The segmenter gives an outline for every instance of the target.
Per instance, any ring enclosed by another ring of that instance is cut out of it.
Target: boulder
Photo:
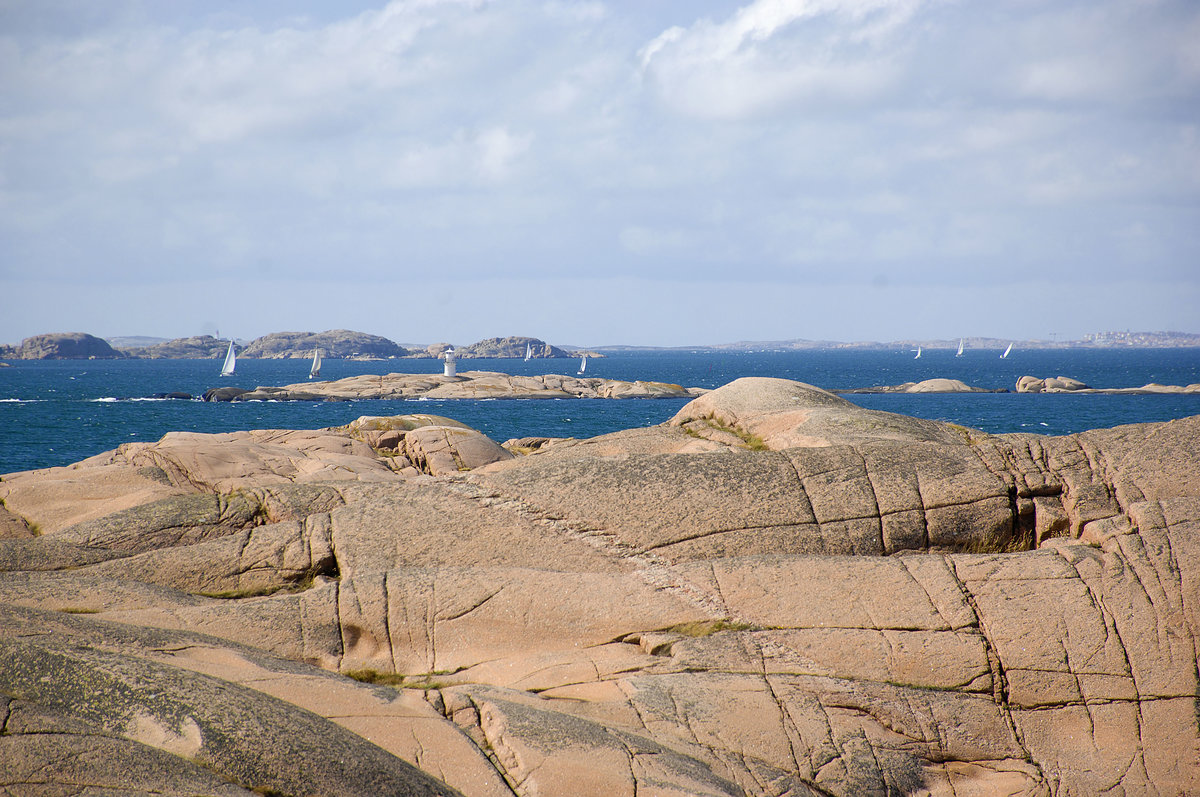
[[[963,444],[964,438],[944,424],[861,408],[846,400],[814,386],[783,379],[752,377],[736,380],[687,404],[671,420],[669,424],[686,428],[701,436],[725,433],[739,435],[756,444],[775,450],[798,446],[817,447],[886,439],[893,440]]]
[[[1030,376],[1023,376],[1016,382],[1016,393],[1069,392],[1091,390],[1089,386],[1078,380],[1063,376],[1044,378],[1038,378]]]
[[[973,388],[960,380],[944,378],[933,378],[916,383],[907,388],[906,393],[942,393],[975,392],[979,389]]]
[[[1017,392],[1039,393],[1061,392],[1144,395],[1167,394],[1187,394],[1200,393],[1200,384],[1190,384],[1185,386],[1151,383],[1138,387],[1116,388],[1093,388],[1078,380],[1063,376],[1041,379],[1030,376],[1022,376],[1017,383]]]
[[[209,402],[225,402],[232,401],[249,392],[247,389],[228,386],[227,387],[211,388],[205,391],[202,396],[203,400]]]

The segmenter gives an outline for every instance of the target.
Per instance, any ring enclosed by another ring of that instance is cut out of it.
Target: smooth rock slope
[[[693,400],[669,424],[582,440],[513,442],[504,448],[455,422],[434,416],[365,418],[340,429],[168,435],[155,444],[134,443],[67,468],[7,474],[0,484],[0,786],[12,790],[201,793],[550,795],[1191,794],[1200,790],[1196,630],[1200,607],[1200,416],[1053,438],[977,431],[862,409],[815,387],[776,379],[743,379]]]

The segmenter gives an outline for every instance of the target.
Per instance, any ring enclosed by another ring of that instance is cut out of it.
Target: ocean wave
[[[15,403],[19,404],[43,402],[47,400],[37,399],[27,399],[9,398],[0,399],[0,403]]]
[[[120,399],[113,397],[102,397],[98,398],[89,400],[90,402],[95,403],[117,403]]]

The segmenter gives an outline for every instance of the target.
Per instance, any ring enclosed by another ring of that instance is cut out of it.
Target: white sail
[[[960,338],[957,351],[955,356],[962,356],[964,352],[964,339]]]
[[[222,376],[229,376],[233,374],[236,366],[236,358],[234,344],[231,339],[220,374]]]
[[[527,344],[527,350],[524,359],[525,361],[529,361],[532,357],[532,351],[531,344]]]
[[[585,373],[586,367],[586,357],[581,357],[581,363],[578,372],[581,375]]]
[[[1001,356],[1002,359],[1007,358],[1011,352],[1014,344],[1010,343]]]
[[[916,349],[916,354],[914,359],[920,358],[922,354],[922,351],[920,346],[919,345],[917,351]]]
[[[322,350],[319,348],[314,351],[314,355],[309,376],[310,379],[321,376],[320,375],[322,360]]]

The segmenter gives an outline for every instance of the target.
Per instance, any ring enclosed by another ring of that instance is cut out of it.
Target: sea
[[[219,377],[220,360],[91,360],[15,361],[0,370],[0,474],[69,464],[133,441],[155,441],[170,430],[211,433],[253,429],[312,429],[342,425],[364,415],[433,414],[449,417],[474,427],[498,442],[528,436],[585,438],[629,428],[652,426],[669,420],[687,401],[680,399],[604,399],[368,400],[337,402],[275,402],[209,403],[198,400],[155,398],[156,394],[183,392],[199,397],[207,388],[276,386],[307,381],[308,361],[240,359],[233,377]],[[939,377],[958,379],[974,387],[1013,390],[1020,376],[1070,376],[1098,388],[1138,387],[1150,383],[1181,385],[1200,383],[1200,348],[1162,349],[1065,349],[1016,350],[1005,360],[998,350],[969,349],[958,358],[953,350],[925,349],[918,360],[910,350],[670,351],[616,353],[588,362],[587,377],[665,382],[713,389],[740,377],[761,376],[792,379],[832,390],[898,384]],[[1020,394],[1009,392],[949,394],[848,394],[845,398],[864,407],[959,424],[992,433],[1025,432],[1059,435],[1124,424],[1168,420],[1200,413],[1200,395]],[[371,361],[325,359],[321,379],[388,373],[441,373],[442,362],[430,359]],[[460,360],[459,370],[494,371],[517,375],[575,374],[579,361],[560,359]]]

